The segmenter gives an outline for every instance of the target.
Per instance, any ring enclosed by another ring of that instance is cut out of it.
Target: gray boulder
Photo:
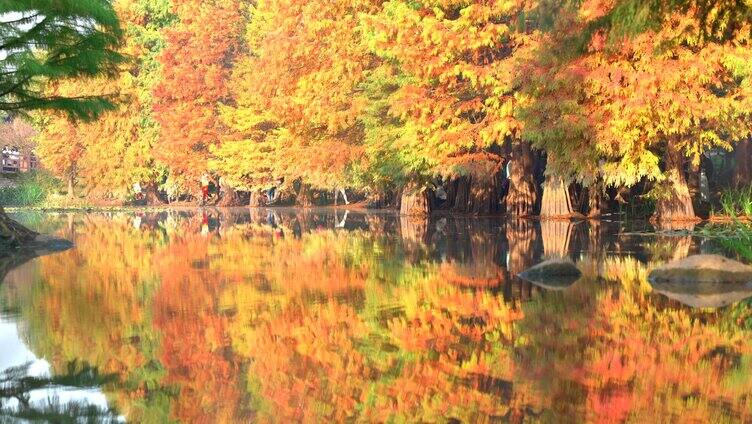
[[[522,272],[518,276],[523,279],[541,287],[553,290],[562,290],[574,284],[581,277],[582,273],[571,260],[563,259],[551,259],[536,265]]]

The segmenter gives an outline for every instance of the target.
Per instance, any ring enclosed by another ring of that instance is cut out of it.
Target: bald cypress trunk
[[[297,205],[305,208],[309,208],[313,206],[313,194],[311,188],[306,184],[301,184],[300,189],[297,194],[296,201]]]
[[[147,183],[144,189],[145,200],[147,205],[161,205],[166,204],[159,195],[158,189],[156,183]]]
[[[733,184],[737,187],[748,185],[752,183],[752,143],[749,138],[740,142],[735,147],[734,155],[736,164],[735,165]]]
[[[249,202],[248,206],[251,207],[258,207],[262,206],[263,203],[262,198],[262,194],[258,191],[255,190],[250,193]]]
[[[220,181],[220,198],[217,206],[224,207],[232,207],[240,205],[240,199],[235,189],[226,183]]]
[[[501,170],[499,168],[498,163],[487,168],[469,175],[456,178],[449,183],[447,200],[450,204],[448,209],[453,212],[465,214],[480,215],[491,215],[500,213],[501,202],[501,187],[499,178]]]
[[[657,202],[656,209],[653,220],[657,222],[668,221],[692,221],[697,219],[695,214],[691,196],[684,170],[684,158],[681,153],[669,142],[664,156],[666,181],[664,182],[665,188]]]
[[[599,181],[589,187],[588,188],[588,218],[596,219],[601,217],[607,210],[608,206],[607,207],[606,197],[602,181]]]
[[[506,198],[506,213],[511,215],[523,217],[533,215],[536,199],[536,195],[534,171],[534,159],[531,148],[528,143],[520,142],[512,145],[512,152],[509,165],[510,169],[509,176],[509,191]]]
[[[428,216],[431,212],[431,207],[428,195],[428,191],[420,188],[414,184],[410,184],[404,188],[401,196],[400,215],[407,216]]]
[[[573,208],[569,192],[568,185],[564,180],[558,177],[547,176],[543,186],[543,190],[540,217],[550,219],[568,219],[580,216]]]

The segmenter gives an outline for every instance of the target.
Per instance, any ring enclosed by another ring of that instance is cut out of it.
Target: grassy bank
[[[20,208],[41,209],[80,209],[97,206],[88,199],[68,196],[64,193],[66,189],[61,181],[46,171],[39,170],[33,172],[17,174],[6,174],[2,176],[2,182],[0,189],[0,204],[8,209]]]
[[[0,188],[0,204],[7,206],[33,206],[41,204],[46,201],[51,194],[57,192],[60,186],[60,181],[48,173],[43,171],[36,171],[22,174],[8,174],[4,175],[4,187]]]

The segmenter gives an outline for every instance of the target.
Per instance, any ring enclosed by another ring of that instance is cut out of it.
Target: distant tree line
[[[125,200],[136,183],[145,188],[147,202],[199,198],[201,176],[210,175],[220,190],[220,205],[259,204],[267,199],[304,205],[331,200],[336,189],[350,189],[374,206],[401,207],[404,214],[426,214],[436,210],[473,214],[541,215],[551,217],[598,216],[623,203],[654,201],[656,220],[694,219],[703,200],[723,183],[720,170],[733,167],[726,184],[749,185],[751,176],[752,8],[748,2],[688,0],[514,0],[510,1],[318,0],[113,0],[125,38],[117,53],[130,58],[115,76],[80,75],[46,88],[48,97],[67,97],[75,93],[116,99],[122,104],[95,121],[80,121],[81,114],[40,114],[40,156],[47,166],[94,195]],[[263,195],[274,186],[275,196]]]

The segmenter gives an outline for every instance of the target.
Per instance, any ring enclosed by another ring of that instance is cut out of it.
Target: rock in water
[[[560,290],[568,287],[575,283],[581,276],[581,272],[572,261],[563,259],[553,259],[541,263],[530,268],[517,275],[521,278],[539,286],[549,289]]]
[[[655,269],[649,275],[650,284],[660,283],[703,283],[707,284],[740,283],[752,282],[752,267],[718,255],[696,255],[679,260],[671,262]]]

